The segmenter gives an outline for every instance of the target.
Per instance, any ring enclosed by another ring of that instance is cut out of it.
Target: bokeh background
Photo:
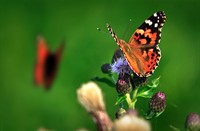
[[[200,113],[200,108],[199,104],[200,98],[200,70],[199,66],[200,62],[200,15],[199,13],[200,1],[188,0],[183,1],[179,0],[142,0],[138,1],[130,0],[124,0],[118,1],[114,0],[88,1],[68,0],[64,1],[40,0],[31,1],[7,0],[0,0],[0,131],[34,131],[41,127],[52,129],[59,131],[68,130],[76,130],[80,128],[86,128],[90,130],[96,130],[92,120],[83,108],[79,104],[77,100],[76,91],[82,83],[85,83],[95,76],[104,77],[105,75],[101,73],[100,67],[103,63],[110,62],[114,51],[118,48],[113,39],[107,32],[106,25],[107,21],[112,26],[118,37],[128,41],[134,31],[144,20],[157,11],[164,10],[167,16],[167,19],[162,31],[162,39],[160,45],[162,56],[159,66],[150,78],[151,80],[161,75],[159,90],[164,91],[167,95],[167,107],[164,113],[158,118],[152,121],[153,130],[160,131],[158,130],[167,131],[171,130],[170,125],[183,129],[186,115],[190,112],[195,112]],[[65,39],[66,45],[58,73],[51,90],[47,91],[43,88],[36,87],[33,83],[33,72],[36,56],[36,38],[39,33],[47,40],[49,48],[55,50],[58,46],[61,40]],[[107,84],[97,83],[101,87],[105,97],[107,111],[113,120],[116,107],[114,105],[117,95],[115,89],[111,88]],[[139,99],[138,106],[148,107],[148,104]],[[96,30],[97,27],[101,28],[102,32]],[[130,25],[129,19],[133,19]]]

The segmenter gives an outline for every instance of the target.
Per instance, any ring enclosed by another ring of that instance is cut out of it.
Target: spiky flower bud
[[[80,88],[77,91],[78,99],[80,103],[88,112],[92,112],[103,111],[105,110],[105,106],[104,104],[102,92],[101,90],[96,83],[92,82],[87,82],[89,83],[82,84]]]
[[[126,114],[126,110],[122,108],[119,108],[115,114],[115,115],[117,119],[121,117]]]
[[[119,95],[122,95],[128,93],[132,91],[132,86],[130,82],[130,75],[126,74],[119,74],[119,77],[116,84],[116,89]]]
[[[105,109],[104,101],[103,100],[103,96],[101,90],[98,86],[98,85],[93,82],[87,82],[89,83],[82,84],[82,85],[77,91],[77,93],[78,99],[81,105],[89,112],[96,124],[97,128],[97,130],[103,131],[107,131],[111,129],[112,125],[112,122],[109,117]]]
[[[105,65],[104,63],[101,67],[101,71],[106,74],[110,74],[111,72],[111,65],[107,63]]]
[[[164,110],[166,106],[166,98],[165,93],[161,92],[157,92],[157,93],[153,95],[150,101],[149,106],[151,111],[155,113],[158,113],[164,111]]]
[[[189,113],[186,119],[185,124],[186,131],[200,131],[200,116],[198,114],[191,112],[193,113]]]

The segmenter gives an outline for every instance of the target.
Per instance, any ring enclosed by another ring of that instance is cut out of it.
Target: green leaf
[[[126,95],[119,95],[117,98],[115,105],[119,105],[121,103],[126,100]]]
[[[155,90],[158,86],[159,85],[159,81],[160,77],[157,78],[151,81],[152,85],[147,84],[149,85],[143,87],[139,87],[140,90],[138,92],[137,97],[149,98],[153,97],[152,96],[155,92]]]
[[[151,81],[152,83],[152,85],[146,85],[152,88],[157,88],[159,84],[160,76],[159,77]]]
[[[146,119],[150,119],[155,118],[161,115],[164,111],[164,110],[160,112],[156,112],[150,111],[149,112],[145,117]]]
[[[104,83],[112,87],[115,87],[115,85],[113,81],[109,79],[104,77],[105,78],[95,77],[90,80],[95,81],[96,81]]]

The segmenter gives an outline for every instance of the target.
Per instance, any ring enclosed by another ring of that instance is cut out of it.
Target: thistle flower
[[[77,91],[78,99],[81,105],[89,112],[93,119],[96,124],[97,128],[97,130],[104,131],[110,130],[112,126],[112,122],[106,112],[101,90],[100,89],[94,82],[89,82],[87,83],[82,85]]]
[[[193,113],[189,113],[186,119],[185,124],[186,131],[199,131],[200,129],[200,116],[198,114],[191,112]]]
[[[117,59],[112,65],[111,63],[111,68],[112,72],[114,72],[118,74],[123,73],[130,74],[132,71],[127,61],[125,60],[127,59],[121,58]]]
[[[166,98],[165,93],[161,92],[158,92],[154,94],[151,99],[149,103],[149,109],[150,109],[147,115],[146,114],[146,119],[149,119],[157,117],[162,114],[166,106]]]
[[[125,73],[126,74],[120,73],[116,84],[116,89],[119,95],[122,95],[128,93],[132,91],[132,86],[130,82],[130,78],[131,79],[130,75]]]
[[[149,104],[150,110],[151,111],[155,113],[159,113],[163,111],[164,111],[164,110],[166,106],[166,98],[165,93],[161,92],[158,92],[154,94],[151,99]]]
[[[150,125],[147,121],[132,114],[127,114],[118,119],[116,119],[113,125],[113,131],[151,131],[151,129]]]

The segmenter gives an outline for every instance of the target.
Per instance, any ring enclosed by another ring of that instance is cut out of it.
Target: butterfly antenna
[[[109,32],[116,42],[118,44],[119,43],[119,39],[118,39],[110,25],[107,23],[106,25],[107,27]]]

